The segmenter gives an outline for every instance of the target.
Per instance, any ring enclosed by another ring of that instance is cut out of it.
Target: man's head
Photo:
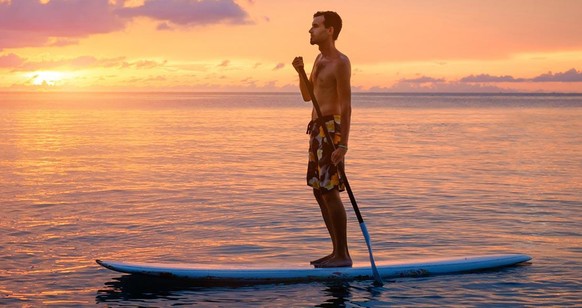
[[[337,39],[342,28],[342,20],[340,16],[336,12],[330,11],[317,11],[313,16],[314,20],[310,32],[312,35],[312,44],[317,44],[321,35],[321,32],[324,31],[331,34],[334,41]],[[323,26],[325,29],[316,29]]]

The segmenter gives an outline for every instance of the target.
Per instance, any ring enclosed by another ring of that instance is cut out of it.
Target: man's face
[[[318,44],[327,39],[329,35],[328,30],[330,29],[326,29],[324,23],[324,16],[318,16],[313,18],[312,26],[309,32],[311,34],[310,39],[311,46],[312,45]]]

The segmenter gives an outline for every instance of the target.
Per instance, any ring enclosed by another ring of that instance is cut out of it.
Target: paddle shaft
[[[338,168],[341,178],[347,191],[354,210],[359,223],[363,223],[364,221],[358,206],[354,195],[352,191],[346,176],[345,171],[344,165],[343,161],[338,163]],[[323,119],[322,113],[316,98],[314,94],[313,88],[307,77],[306,73],[303,68],[299,73],[307,87],[315,110],[319,119]],[[333,139],[330,134],[325,123],[321,123],[326,138],[335,152],[337,146],[333,143]]]
[[[375,263],[371,246],[371,242],[369,234],[353,193],[350,186],[346,175],[343,161],[338,163],[338,168],[341,179],[348,193],[348,195],[355,213],[361,229],[367,245],[371,264],[376,284],[381,285],[383,284]],[[307,87],[313,105],[319,119],[323,119],[322,113],[314,93],[313,87],[309,80],[303,66],[298,71],[301,79]],[[320,123],[326,137],[334,152],[336,147],[325,123]]]

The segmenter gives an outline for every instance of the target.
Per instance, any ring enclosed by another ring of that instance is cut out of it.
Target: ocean
[[[582,95],[544,94],[403,94],[355,93],[346,172],[369,230],[377,262],[401,259],[503,253],[523,253],[533,256],[531,264],[483,272],[388,280],[383,287],[373,287],[371,281],[274,284],[245,286],[201,287],[168,280],[147,280],[109,271],[96,265],[95,259],[147,262],[183,262],[218,265],[303,265],[330,252],[332,247],[310,188],[305,183],[308,137],[305,132],[312,108],[295,93],[1,93],[0,104],[0,305],[28,307],[128,306],[157,307],[192,305],[215,307],[309,307],[456,306],[473,307],[582,306]],[[350,254],[357,265],[368,262],[367,249],[346,193],[342,194],[347,211]]]

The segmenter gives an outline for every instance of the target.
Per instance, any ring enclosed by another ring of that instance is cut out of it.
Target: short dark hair
[[[324,26],[327,28],[333,27],[334,28],[333,39],[336,41],[342,28],[342,20],[341,18],[336,12],[332,11],[319,11],[315,13],[313,17],[324,16]]]

